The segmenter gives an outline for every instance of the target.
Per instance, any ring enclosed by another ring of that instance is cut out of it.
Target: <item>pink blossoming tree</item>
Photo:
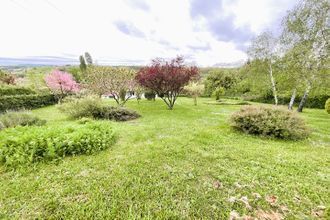
[[[62,98],[67,95],[70,94],[75,93],[79,91],[79,85],[74,79],[71,74],[55,69],[49,74],[45,77],[45,80],[48,87],[53,93],[59,97],[59,102],[61,102]]]

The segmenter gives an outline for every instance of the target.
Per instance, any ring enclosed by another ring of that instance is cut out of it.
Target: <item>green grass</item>
[[[137,111],[143,116],[139,119],[127,122],[109,122],[115,129],[119,137],[118,142],[108,150],[91,156],[70,157],[56,163],[41,164],[21,170],[0,172],[0,218],[40,219],[44,218],[59,219],[184,219],[228,219],[230,211],[236,210],[240,215],[256,216],[258,210],[279,212],[288,219],[311,219],[318,206],[327,206],[322,218],[329,218],[330,193],[329,189],[330,157],[330,116],[324,110],[306,109],[302,115],[313,130],[311,137],[303,141],[286,141],[262,138],[243,134],[232,130],[228,124],[229,115],[241,107],[236,105],[207,105],[210,99],[199,99],[199,106],[193,106],[192,100],[187,98],[179,98],[174,110],[169,112],[161,100],[154,101],[143,101],[139,104],[134,100],[128,102],[127,106]],[[35,114],[51,123],[68,123],[66,116],[59,112],[55,106],[34,110]],[[266,196],[277,196],[277,203],[272,205],[265,200]],[[240,199],[245,196],[248,198],[250,209]],[[254,193],[261,194],[260,200],[255,198]],[[236,202],[227,201],[232,197],[236,197]]]

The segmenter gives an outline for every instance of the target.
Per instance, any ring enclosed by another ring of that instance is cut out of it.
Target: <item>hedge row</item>
[[[312,96],[308,97],[304,107],[311,108],[325,109],[324,108],[325,104],[328,98],[330,98],[330,96],[328,95],[322,95],[318,96]],[[270,104],[274,103],[274,100],[272,96],[262,97],[264,96],[253,96],[249,97],[245,97],[244,100],[249,101],[264,103],[268,103]],[[290,101],[291,97],[281,96],[279,96],[278,99],[278,103],[281,105],[288,105]],[[301,97],[296,97],[295,100],[295,105],[298,106],[301,99]]]
[[[37,108],[45,106],[54,104],[57,102],[55,96],[50,94],[46,94],[40,95],[35,94],[33,95],[24,95],[4,96],[0,96],[0,112],[3,112],[7,110],[30,109]]]
[[[0,89],[0,97],[3,96],[21,95],[27,95],[36,94],[36,92],[30,88],[25,87],[9,86],[1,86]]]

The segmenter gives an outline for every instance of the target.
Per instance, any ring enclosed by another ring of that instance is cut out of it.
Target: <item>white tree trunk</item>
[[[296,96],[296,89],[294,89],[289,103],[288,108],[290,110],[294,109],[293,108],[293,106]]]
[[[273,76],[272,65],[270,62],[269,66],[269,70],[270,78],[272,86],[273,93],[275,104],[276,105],[278,105],[278,100],[276,86],[275,80]]]
[[[300,102],[297,110],[298,112],[302,112],[305,104],[307,100],[311,87],[311,83],[309,82],[307,86],[303,96]]]

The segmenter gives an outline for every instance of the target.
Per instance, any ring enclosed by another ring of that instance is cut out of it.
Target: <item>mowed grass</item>
[[[238,110],[241,106],[229,105],[206,105],[211,99],[199,99],[199,106],[193,106],[193,101],[188,98],[179,98],[174,110],[169,111],[161,100],[153,101],[142,100],[139,105],[134,99],[128,102],[127,107],[134,109],[143,116],[139,119],[127,122],[109,122],[109,126],[113,126],[118,134],[118,142],[107,150],[91,156],[70,157],[60,161],[12,171],[2,170],[0,174],[0,218],[39,219],[204,219],[228,219],[231,211],[235,210],[241,215],[255,216],[260,217],[260,211],[279,213],[287,219],[305,219],[316,218],[318,214],[325,219],[330,218],[329,208],[330,204],[329,176],[330,172],[330,116],[323,110],[307,109],[301,114],[313,131],[310,139],[301,141],[283,141],[246,135],[231,129],[228,122],[231,113]],[[71,123],[53,106],[44,108],[34,110],[35,114],[51,123]]]

